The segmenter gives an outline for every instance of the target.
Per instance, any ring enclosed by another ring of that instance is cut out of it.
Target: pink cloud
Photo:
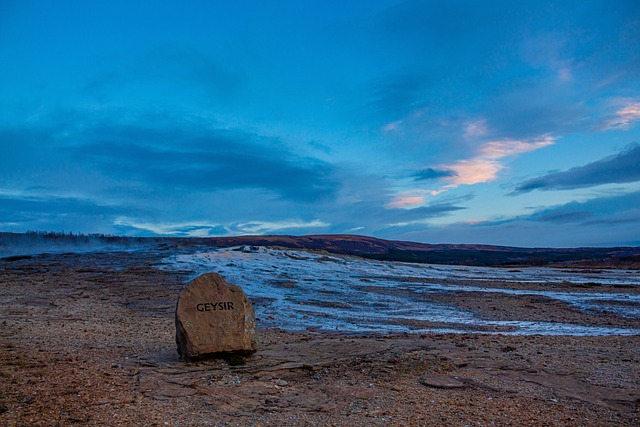
[[[492,141],[485,143],[479,152],[478,158],[495,159],[500,159],[506,157],[520,154],[536,150],[553,144],[556,138],[545,136],[540,139],[535,141],[508,140],[496,141]]]
[[[503,140],[486,142],[478,150],[474,157],[447,164],[437,165],[438,170],[452,171],[452,175],[447,175],[440,179],[447,184],[435,190],[419,190],[407,191],[396,194],[393,200],[386,204],[386,208],[408,208],[420,206],[425,203],[428,195],[434,196],[455,188],[461,185],[470,185],[492,181],[498,178],[500,172],[507,167],[500,160],[539,149],[554,144],[556,138],[546,135],[532,141],[520,140]]]
[[[500,171],[506,167],[498,160],[508,157],[530,152],[553,144],[556,138],[549,136],[544,136],[535,141],[513,140],[489,141],[481,146],[476,156],[470,159],[461,160],[450,164],[438,166],[442,169],[455,171],[455,175],[444,178],[444,180],[454,186],[463,185],[469,185],[491,181],[496,179]]]
[[[415,190],[417,191],[405,192],[397,194],[393,200],[385,205],[385,207],[390,208],[409,208],[418,206],[422,205],[425,201],[425,196],[426,192],[419,190]]]
[[[455,174],[444,179],[455,186],[462,185],[468,185],[490,181],[495,179],[503,166],[497,162],[493,160],[482,158],[473,158],[475,159],[463,160],[445,166],[446,168],[455,172]]]
[[[633,102],[635,103],[630,103],[616,111],[616,117],[606,122],[605,129],[621,129],[625,130],[630,128],[634,123],[640,121],[640,102]]]

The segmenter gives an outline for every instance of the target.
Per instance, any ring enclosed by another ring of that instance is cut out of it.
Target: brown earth
[[[539,426],[640,426],[640,336],[584,337],[555,337],[458,334],[348,336],[339,334],[258,330],[258,353],[245,359],[213,360],[190,363],[180,362],[175,349],[174,311],[176,298],[190,272],[169,273],[154,269],[161,253],[53,254],[0,263],[0,425],[13,426],[239,426],[370,425]],[[510,296],[499,301],[497,318],[513,318],[523,311],[533,318],[545,318],[544,302]],[[472,294],[459,304],[478,313],[491,313],[492,298]],[[555,307],[561,321],[587,322],[572,308]]]

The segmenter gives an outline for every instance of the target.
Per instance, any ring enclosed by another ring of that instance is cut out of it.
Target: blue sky
[[[261,2],[55,1],[3,0],[0,9],[0,231],[49,230],[130,235],[212,236],[247,234],[349,233],[432,243],[479,243],[524,246],[607,246],[640,244],[640,3],[634,1],[274,1]]]

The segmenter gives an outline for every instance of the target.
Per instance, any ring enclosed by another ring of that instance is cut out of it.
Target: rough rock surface
[[[232,352],[251,353],[257,350],[255,342],[255,315],[251,304],[241,288],[228,282],[217,273],[206,273],[190,281],[180,294],[177,304],[175,316],[176,326],[176,339],[178,354],[185,360]]]
[[[463,382],[453,377],[447,375],[431,374],[426,374],[421,377],[420,383],[428,387],[447,389],[462,388],[466,385]]]

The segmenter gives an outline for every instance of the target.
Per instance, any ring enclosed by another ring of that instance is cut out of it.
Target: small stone
[[[275,384],[278,386],[283,387],[288,385],[288,382],[284,380],[280,379],[279,379],[275,381]]]
[[[251,354],[257,350],[255,341],[255,314],[250,302],[240,287],[229,283],[217,273],[208,273],[200,276],[188,283],[179,296],[175,313],[177,350],[181,358],[186,360],[212,356],[223,356],[229,353]]]
[[[462,388],[466,385],[464,383],[453,377],[445,375],[431,374],[427,374],[422,376],[419,382],[424,385],[429,387],[447,389]]]

